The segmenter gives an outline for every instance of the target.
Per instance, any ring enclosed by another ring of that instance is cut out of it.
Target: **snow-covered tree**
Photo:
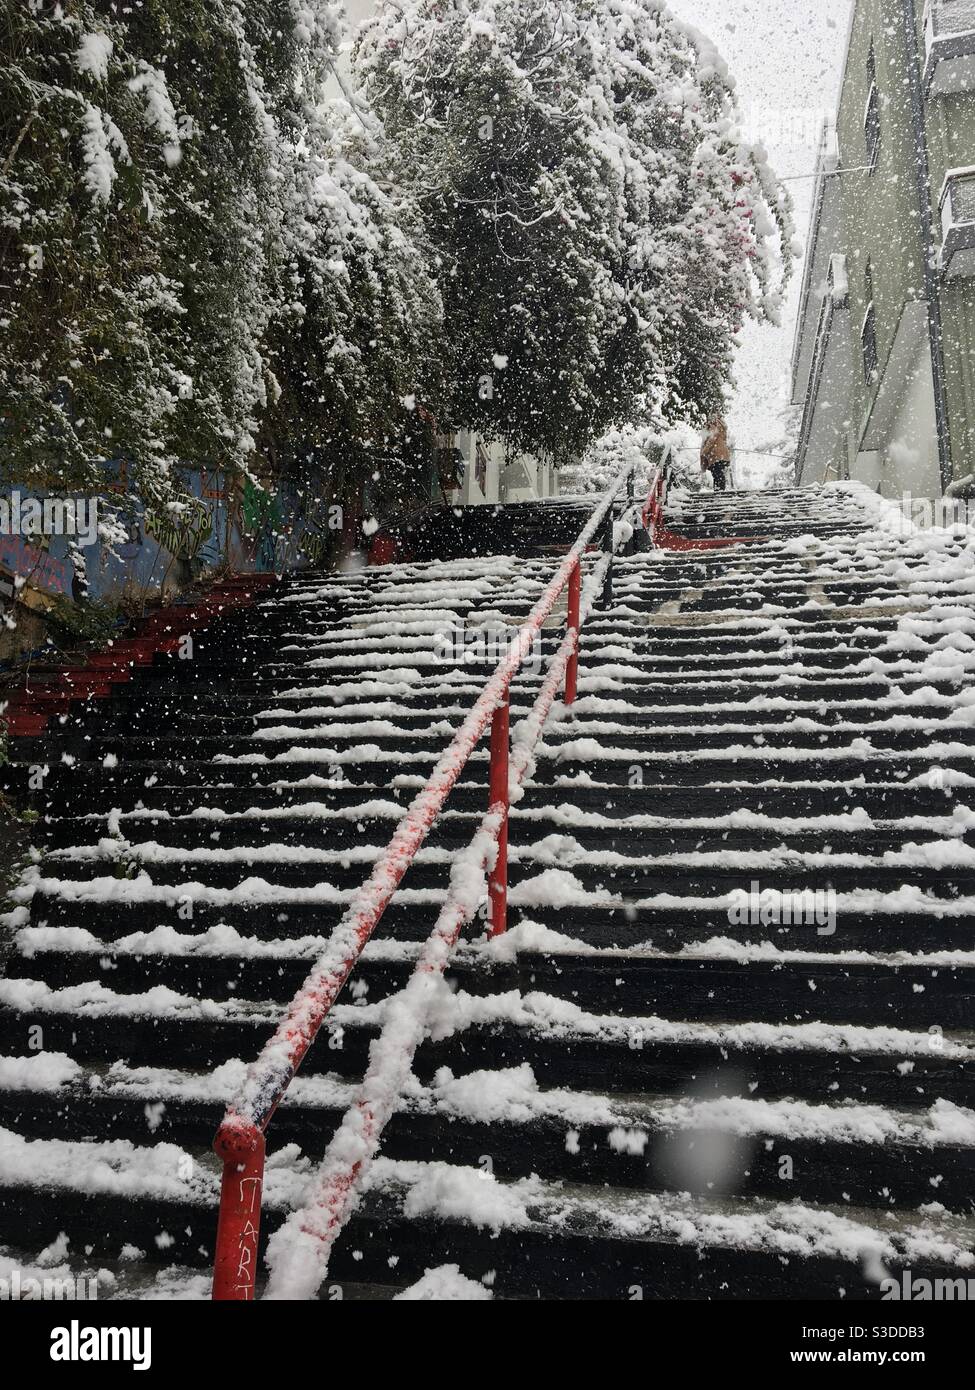
[[[148,0],[140,7],[126,7],[127,25],[140,53],[157,56],[189,131],[180,160],[171,170],[162,217],[164,262],[183,312],[172,325],[176,349],[182,352],[186,383],[183,401],[167,435],[174,454],[185,462],[238,469],[253,464],[256,436],[274,384],[267,357],[266,336],[281,306],[280,267],[283,259],[282,198],[288,177],[287,143],[293,123],[292,92],[301,44],[289,0]]]
[[[601,85],[611,123],[625,137],[617,142],[623,197],[620,216],[626,250],[625,293],[631,312],[618,344],[620,372],[632,393],[623,403],[632,419],[646,403],[666,421],[697,420],[720,406],[732,371],[734,339],[746,316],[777,323],[796,251],[790,200],[770,169],[764,151],[742,139],[732,77],[711,42],[653,0],[608,0],[594,9],[599,32]]]
[[[122,461],[142,494],[157,506],[179,488],[176,465],[261,469],[259,446],[290,460],[303,450],[333,450],[347,466],[355,447],[408,417],[402,401],[432,376],[440,317],[439,298],[407,199],[390,186],[381,126],[324,100],[323,89],[337,50],[339,12],[324,0],[71,0],[0,0],[4,62],[0,74],[0,301],[5,473],[18,480],[98,488],[107,460]]]
[[[300,82],[302,97],[297,139],[290,162],[290,196],[284,213],[284,288],[282,310],[272,331],[273,363],[279,394],[268,413],[262,440],[283,470],[301,473],[326,467],[333,480],[372,473],[393,443],[415,428],[414,404],[418,396],[436,396],[443,311],[432,267],[433,255],[414,204],[394,185],[388,147],[380,122],[351,99],[323,100],[325,81],[337,58],[339,29],[332,9],[304,10],[309,30]]]
[[[95,486],[100,459],[124,456],[143,477],[163,480],[167,470],[165,423],[177,406],[186,382],[178,354],[165,350],[166,331],[183,313],[164,265],[159,218],[163,183],[181,153],[185,131],[169,95],[165,74],[130,50],[125,27],[93,3],[55,5],[39,0],[0,0],[3,57],[0,69],[0,358],[2,369],[3,469],[23,482],[57,479],[76,486]]]
[[[638,417],[698,417],[719,400],[729,379],[733,336],[746,314],[773,318],[792,253],[789,208],[760,151],[747,147],[738,133],[732,82],[710,45],[653,0],[396,0],[363,25],[354,55],[357,75],[400,154],[400,178],[414,189],[440,256],[454,420],[508,440],[513,447],[563,457],[580,452],[609,427]],[[775,273],[775,240],[783,272]]]

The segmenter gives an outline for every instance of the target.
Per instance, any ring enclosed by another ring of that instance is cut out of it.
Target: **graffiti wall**
[[[0,489],[0,605],[17,591],[23,599],[36,596],[35,608],[60,597],[110,602],[144,598],[191,581],[226,566],[237,572],[276,572],[328,564],[343,531],[343,508],[322,499],[313,485],[302,497],[285,486],[272,491],[256,482],[216,470],[187,470],[182,476],[185,494],[177,504],[155,510],[130,492],[117,470],[100,497],[61,496],[55,501],[47,494],[14,488]],[[47,502],[60,507],[61,526],[31,525],[27,520]]]

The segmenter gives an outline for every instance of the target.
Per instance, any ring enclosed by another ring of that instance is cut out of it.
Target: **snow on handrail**
[[[281,1099],[433,823],[483,733],[500,706],[506,706],[510,684],[521,667],[543,625],[619,494],[633,476],[634,463],[628,463],[604,494],[479,697],[400,822],[390,842],[330,936],[328,943],[256,1061],[249,1067],[240,1091],[228,1107],[213,1145],[224,1164],[219,1213],[212,1297],[218,1300],[251,1300],[254,1294],[264,1167],[264,1132]]]
[[[474,917],[483,899],[486,875],[492,869],[503,816],[502,807],[491,804],[467,849],[454,860],[449,895],[418,957],[406,987],[389,1001],[379,1037],[370,1045],[369,1064],[358,1095],[330,1142],[306,1204],[292,1213],[272,1237],[268,1247],[269,1283],[265,1297],[274,1300],[313,1299],[326,1276],[332,1246],[356,1208],[371,1163],[378,1151],[385,1126],[397,1109],[410,1075],[415,1054],[425,1035],[430,1009],[461,931]],[[509,791],[515,793],[532,765],[532,754],[577,648],[578,629],[568,628],[530,712],[519,724],[514,732]],[[589,577],[581,603],[580,628],[600,592],[610,556],[604,555]]]

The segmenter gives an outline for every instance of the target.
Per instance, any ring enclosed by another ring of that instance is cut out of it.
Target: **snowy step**
[[[951,719],[957,728],[975,719],[955,698],[925,690],[899,704],[878,705],[877,701],[857,698],[825,704],[786,693],[756,702],[716,702],[707,706],[681,703],[678,697],[671,703],[645,703],[583,694],[558,721],[559,730],[603,719],[619,727],[657,725],[714,724],[719,717],[730,725],[747,723],[776,727],[802,718],[829,724],[877,724],[902,719],[936,722]],[[335,727],[375,720],[390,720],[400,732],[431,727],[431,710],[387,702],[365,701],[360,704],[333,707],[320,703],[266,708],[251,717],[179,716],[180,724],[195,732],[235,734],[261,732],[281,726],[327,733]],[[127,718],[129,730],[156,736],[160,730],[171,731],[174,717],[168,710],[141,716],[135,712]],[[470,706],[442,699],[436,706],[437,720],[460,721],[469,713]],[[511,701],[512,719],[516,722],[529,712],[528,701],[520,699]],[[103,722],[107,733],[112,723],[106,718]]]
[[[787,757],[788,750],[763,749],[739,745],[722,753],[712,750],[679,757],[623,749],[573,750],[570,744],[560,751],[556,760],[540,759],[534,778],[537,784],[561,788],[571,787],[573,778],[593,779],[612,791],[640,782],[649,805],[659,786],[751,788],[758,789],[780,784],[842,781],[855,788],[860,783],[909,783],[915,780],[938,786],[949,783],[954,767],[966,777],[975,774],[967,749],[951,744],[932,744],[909,753],[875,751],[849,745],[837,749],[795,750],[800,756]]]
[[[766,1100],[803,1099],[818,1103],[852,1101],[905,1108],[940,1101],[968,1105],[975,1069],[975,1041],[970,1033],[911,1031],[892,1025],[675,1021],[653,1016],[596,1015],[556,996],[511,991],[499,996],[452,994],[449,1014],[461,1029],[443,1040],[425,1042],[416,1056],[415,1075],[428,1085],[443,1067],[458,1072],[529,1065],[541,1086],[605,1091],[612,1094],[739,1095]],[[0,1000],[20,1000],[0,1006],[0,1038],[10,1055],[22,1055],[29,1028],[42,1028],[46,1052],[63,1053],[86,1067],[122,1058],[130,1068],[166,1064],[183,1070],[212,1071],[233,1060],[256,1055],[278,1010],[269,1002],[235,1000],[231,1007],[156,990],[138,1001],[95,982],[57,992],[27,980],[0,981]],[[302,1077],[329,1075],[356,1078],[364,1073],[370,1042],[377,1036],[382,1005],[339,1005],[302,1064]]]
[[[952,815],[955,795],[966,796],[965,785],[955,785],[955,776],[932,760],[915,781],[902,779],[871,781],[858,777],[852,785],[831,776],[818,780],[777,781],[748,788],[731,783],[707,785],[655,784],[649,799],[645,787],[627,782],[614,785],[589,776],[556,782],[556,789],[538,784],[526,787],[518,809],[547,810],[551,804],[576,806],[583,814],[649,814],[695,818],[733,813],[742,810],[787,818],[848,813],[857,809],[875,818]],[[97,838],[101,837],[105,816],[114,809],[157,813],[157,818],[190,814],[200,809],[239,814],[268,807],[276,812],[312,800],[344,810],[372,798],[408,804],[417,787],[405,781],[387,785],[341,783],[319,776],[313,784],[195,786],[189,777],[176,775],[167,767],[157,766],[151,777],[131,778],[101,770],[93,781],[89,764],[84,779],[76,768],[53,768],[39,791],[27,795],[28,764],[2,769],[2,780],[42,815],[75,816],[96,815]],[[486,783],[475,778],[453,789],[449,804],[454,810],[482,810]],[[60,786],[50,784],[57,774],[63,774]]]
[[[635,858],[563,843],[558,835],[554,847],[512,843],[510,859],[516,904],[534,906],[534,893],[548,892],[548,876],[578,895],[579,904],[635,905],[655,895],[687,899],[748,888],[750,880],[760,879],[764,888],[787,894],[811,886],[848,894],[860,889],[877,892],[908,882],[921,893],[935,893],[947,903],[960,896],[975,899],[975,849],[959,840],[901,846],[877,856],[847,851],[805,852],[794,847],[744,850],[688,851]],[[148,843],[132,846],[115,858],[89,851],[84,859],[57,852],[50,854],[38,883],[39,889],[120,905],[143,902],[148,893],[194,901],[246,900],[254,878],[280,890],[282,910],[292,897],[307,891],[325,901],[348,901],[384,851],[385,842],[318,851],[299,845],[169,848]],[[453,852],[449,846],[428,846],[421,850],[404,877],[402,892],[442,893]],[[528,878],[537,869],[538,880]]]
[[[592,663],[580,679],[580,690],[586,693],[615,694],[632,690],[634,705],[662,703],[665,691],[672,690],[675,704],[694,703],[698,704],[747,703],[791,695],[798,700],[817,703],[839,703],[853,700],[902,698],[901,692],[915,693],[930,690],[937,696],[955,696],[969,679],[967,672],[911,670],[896,670],[887,675],[825,671],[818,677],[796,672],[772,670],[764,680],[753,680],[749,671],[723,678],[687,671],[681,679],[631,660],[607,663],[601,660]]]
[[[529,1066],[486,1073],[444,1074],[430,1087],[417,1086],[385,1132],[383,1158],[396,1162],[422,1162],[430,1153],[451,1164],[474,1167],[490,1151],[495,1179],[516,1179],[532,1172],[543,1179],[659,1192],[677,1183],[699,1194],[734,1193],[738,1198],[783,1196],[782,1153],[792,1158],[792,1176],[785,1180],[791,1198],[827,1202],[842,1190],[846,1202],[895,1208],[929,1203],[934,1196],[948,1210],[966,1212],[975,1163],[975,1113],[947,1103],[898,1112],[881,1106],[758,1101],[738,1096],[701,1100],[643,1096],[618,1097],[539,1087]],[[70,1080],[45,1088],[0,1089],[0,1130],[14,1127],[26,1139],[81,1143],[89,1134],[111,1130],[114,1140],[139,1145],[174,1144],[203,1156],[213,1132],[215,1110],[230,1100],[229,1065],[217,1080],[205,1075],[115,1066],[107,1074],[74,1072]],[[325,1078],[299,1083],[277,1116],[275,1147],[296,1143],[308,1158],[319,1159],[355,1093],[350,1084]],[[48,1075],[68,1074],[69,1059],[51,1059]]]
[[[565,1186],[537,1180],[498,1181],[477,1167],[385,1160],[376,1163],[368,1194],[332,1260],[329,1283],[343,1288],[346,1276],[359,1283],[414,1283],[430,1266],[453,1265],[501,1296],[525,1298],[633,1298],[669,1298],[677,1286],[698,1297],[876,1297],[878,1280],[908,1267],[915,1278],[964,1277],[971,1263],[972,1228],[965,1218],[933,1210],[925,1215],[878,1214],[841,1202],[823,1206],[770,1199],[646,1193],[622,1187],[609,1191],[580,1184]],[[33,1246],[57,1239],[57,1211],[68,1207],[71,1243],[99,1259],[117,1257],[123,1243],[146,1252],[147,1258],[200,1268],[212,1257],[214,1178],[210,1175],[181,1180],[195,1199],[179,1201],[179,1181],[165,1187],[155,1165],[142,1160],[153,1195],[140,1196],[103,1161],[101,1183],[93,1193],[68,1188],[52,1210],[50,1176],[70,1166],[81,1172],[96,1165],[80,1145],[65,1144],[53,1152],[39,1141],[16,1152],[23,1167],[32,1162],[37,1179],[5,1193],[14,1241],[28,1232]],[[265,1238],[279,1223],[282,1203],[295,1191],[283,1170],[269,1172]],[[128,1147],[120,1142],[107,1157],[118,1167]],[[170,1170],[182,1151],[171,1146]]]
[[[837,896],[838,930],[834,935],[819,935],[816,922],[764,925],[759,914],[736,913],[737,921],[731,921],[731,910],[740,899],[713,895],[707,884],[693,897],[657,894],[642,901],[621,901],[605,893],[589,895],[560,878],[556,895],[549,887],[542,903],[535,888],[523,892],[528,901],[522,908],[512,903],[511,924],[526,918],[554,931],[567,932],[590,947],[628,949],[647,944],[663,951],[675,951],[718,937],[757,947],[770,941],[781,946],[821,952],[836,950],[836,935],[844,948],[872,952],[967,951],[973,949],[971,900],[952,899],[902,883],[902,874],[891,877],[888,892],[867,891]],[[160,886],[156,896],[125,901],[124,914],[114,909],[118,895],[77,899],[37,891],[30,907],[31,925],[84,930],[107,942],[135,933],[185,930],[187,905],[192,902],[192,926],[201,932],[230,926],[242,935],[299,939],[323,935],[337,926],[345,906],[344,894],[336,902],[330,889],[295,889],[282,901],[284,890],[271,884],[258,899],[251,885],[241,893],[211,889],[218,902],[190,898],[178,888]],[[377,939],[415,942],[427,935],[442,889],[436,889],[418,901],[402,896],[391,904],[377,930]],[[791,876],[781,891],[793,894],[810,886]],[[744,874],[733,888],[749,893],[752,880]],[[816,881],[821,892],[828,890],[824,877]]]
[[[577,718],[561,723],[545,733],[547,756],[560,756],[560,748],[571,749],[580,743],[596,745],[587,758],[628,756],[628,750],[643,756],[654,751],[663,755],[676,750],[711,750],[718,754],[742,745],[768,750],[771,756],[789,750],[798,755],[825,745],[842,748],[915,753],[920,739],[951,744],[953,756],[964,758],[975,741],[975,726],[962,724],[943,713],[927,715],[913,712],[909,715],[888,717],[886,721],[861,722],[855,719],[829,722],[807,717],[772,724],[745,716],[731,717],[717,729],[682,724],[679,717],[654,723],[652,731],[620,725],[613,720]],[[313,739],[307,735],[292,744],[296,747]]]
[[[96,710],[96,716],[54,731],[47,740],[22,740],[13,750],[20,760],[41,750],[100,747],[114,739],[123,747],[137,748],[137,739],[154,741],[178,728],[189,738],[224,738],[233,743],[246,739],[274,741],[291,731],[323,737],[382,737],[455,726],[466,717],[475,699],[443,694],[431,709],[401,702],[370,699],[331,706],[320,699],[261,706],[245,714],[224,715],[210,712],[174,712],[167,708],[132,711],[127,715],[121,739],[117,720],[110,713]],[[601,696],[598,681],[591,677],[580,680],[581,695],[571,709],[559,711],[558,730],[599,721],[618,728],[652,722],[655,727],[721,721],[721,727],[778,725],[797,718],[837,724],[951,720],[958,727],[975,722],[968,694],[940,694],[927,685],[899,696],[894,692],[885,706],[861,695],[855,686],[848,698],[826,702],[809,697],[803,687],[783,686],[777,693],[744,700],[717,698],[706,705],[687,700],[682,686],[667,700],[664,691],[642,690],[638,697],[620,687]],[[514,722],[529,712],[529,692],[518,691],[510,703]]]
[[[196,734],[189,728],[184,735],[120,735],[108,729],[56,733],[37,739],[21,740],[11,750],[15,762],[31,766],[46,763],[56,769],[76,763],[101,764],[104,771],[115,772],[121,763],[132,775],[155,764],[200,765],[203,785],[219,777],[232,783],[246,767],[253,773],[278,765],[387,763],[391,766],[434,763],[463,720],[454,714],[399,733],[396,720],[262,725],[249,734]],[[695,720],[683,727],[680,714],[658,714],[652,721],[653,732],[643,732],[640,722],[576,718],[548,731],[546,747],[564,758],[584,746],[584,759],[617,759],[631,754],[637,762],[643,752],[666,756],[668,748],[714,749],[714,756],[755,756],[755,746],[766,746],[769,761],[788,761],[790,748],[798,759],[828,742],[832,756],[882,756],[885,749],[911,754],[921,745],[946,748],[946,755],[966,759],[973,732],[968,710],[931,713],[905,703],[901,712],[889,714],[886,721],[821,723],[807,715],[796,727],[742,715],[725,719],[705,736]],[[682,686],[679,703],[708,705],[712,687],[702,684]],[[845,687],[844,694],[863,699],[877,688],[867,681]],[[746,690],[724,691],[740,704],[748,704]],[[820,686],[806,706],[829,697]]]
[[[571,812],[526,815],[516,806],[510,819],[512,844],[528,845],[547,832],[569,834],[587,849],[637,857],[693,851],[767,850],[785,846],[799,850],[823,852],[835,847],[849,853],[876,855],[917,840],[931,841],[945,836],[975,846],[975,812],[959,810],[954,817],[909,818],[877,825],[865,815],[784,822],[761,815],[669,821],[651,814],[626,820],[614,816]],[[147,815],[122,817],[116,824],[127,843],[135,845],[151,842],[169,848],[231,848],[280,844],[315,852],[386,841],[405,811],[401,802],[377,798],[344,808],[340,815],[333,806],[313,803],[281,808],[281,813],[153,818]],[[478,825],[476,812],[447,811],[429,833],[428,847],[467,845]],[[97,826],[89,819],[62,819],[38,830],[50,850],[84,849]],[[100,834],[109,835],[108,817],[103,818]]]
[[[674,1017],[680,1014],[717,1021],[868,1023],[878,1018],[923,1031],[932,1026],[966,1029],[975,1015],[975,939],[967,951],[903,952],[857,952],[849,948],[846,931],[825,941],[806,930],[805,949],[781,950],[768,944],[769,931],[751,948],[732,940],[729,925],[724,936],[698,942],[669,957],[646,949],[586,951],[583,943],[567,937],[558,952],[524,949],[511,961],[459,953],[447,978],[469,993],[503,992],[510,987],[562,997],[590,1012],[638,1016],[650,1006]],[[211,999],[292,997],[327,939],[321,936],[271,937],[239,933],[225,924],[196,934],[163,927],[152,933],[132,933],[114,942],[77,926],[59,942],[51,928],[24,928],[16,938],[21,958],[9,961],[9,976],[30,975],[59,990],[99,980],[121,994],[137,994],[149,972],[154,983],[182,995]],[[408,944],[380,939],[355,972],[356,996],[374,1003],[404,986],[415,958]]]
[[[561,879],[557,895],[550,890],[545,896],[556,901],[537,901],[541,894],[532,886],[514,894],[526,899],[519,915],[551,930],[565,932],[592,947],[628,949],[644,945],[663,951],[675,952],[717,938],[759,948],[770,942],[780,947],[826,954],[840,948],[870,952],[934,952],[940,949],[965,952],[975,948],[971,920],[975,907],[971,899],[954,899],[938,891],[924,892],[898,874],[887,879],[889,891],[861,888],[836,895],[837,931],[819,934],[820,925],[829,928],[831,874],[817,876],[813,885],[798,875],[771,880],[764,873],[757,880],[744,873],[730,888],[735,894],[750,894],[754,883],[758,884],[759,905],[752,914],[729,894],[714,897],[712,880],[703,876],[696,893],[658,892],[643,900],[614,901],[608,893],[587,894]],[[769,889],[783,896],[782,918],[767,924],[761,920],[760,893]],[[821,894],[812,909],[804,909],[798,922],[785,921],[784,905],[806,890]],[[878,1015],[884,1013],[884,1003],[875,997],[873,1006]]]
[[[59,761],[64,755],[83,762],[117,759],[119,763],[189,761],[212,764],[217,772],[228,762],[259,766],[278,761],[346,761],[434,762],[463,721],[458,715],[397,732],[397,721],[383,720],[302,725],[266,724],[247,735],[196,733],[191,727],[178,737],[151,736],[127,737],[109,731],[53,735],[32,751],[32,760]],[[818,743],[854,749],[865,744],[881,755],[884,749],[912,753],[920,740],[950,744],[963,759],[975,739],[975,727],[950,716],[924,716],[911,712],[885,721],[821,723],[814,719],[772,724],[743,716],[706,731],[693,724],[681,727],[680,716],[655,720],[652,732],[611,720],[576,718],[553,727],[546,735],[547,756],[556,756],[560,746],[593,745],[586,758],[635,756],[655,751],[660,755],[679,750],[713,750],[718,755],[747,744],[767,749],[772,759],[777,752],[815,750]]]

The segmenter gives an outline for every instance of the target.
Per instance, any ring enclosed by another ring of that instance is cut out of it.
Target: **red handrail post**
[[[577,693],[580,635],[581,577],[581,567],[578,559],[569,577],[568,588],[567,628],[576,632],[572,654],[569,659],[566,669],[564,703],[569,706],[575,701]]]
[[[221,1125],[214,1142],[214,1150],[224,1163],[217,1230],[212,1298],[221,1301],[252,1301],[254,1297],[261,1214],[261,1202],[265,1160],[265,1140],[263,1132],[253,1124],[225,1120]]]
[[[398,887],[490,721],[492,725],[489,836],[497,841],[495,864],[489,876],[490,936],[506,929],[510,757],[509,688],[607,514],[628,476],[625,469],[605,494],[522,625],[511,651],[503,658],[400,821],[386,849],[351,902],[271,1036],[250,1068],[228,1110],[214,1146],[224,1165],[213,1298],[244,1300],[254,1298],[264,1149],[263,1132]],[[550,685],[543,686],[544,720],[565,677],[572,644],[563,639]],[[516,752],[517,782],[523,777],[525,744]],[[490,854],[484,853],[478,862],[481,873],[490,864]],[[432,962],[441,971],[445,957]],[[465,906],[462,923],[471,920]]]
[[[500,808],[502,817],[497,837],[497,854],[494,867],[489,876],[489,936],[494,937],[506,931],[508,875],[509,758],[510,746],[509,730],[510,698],[508,690],[494,712],[491,724],[489,809]]]

